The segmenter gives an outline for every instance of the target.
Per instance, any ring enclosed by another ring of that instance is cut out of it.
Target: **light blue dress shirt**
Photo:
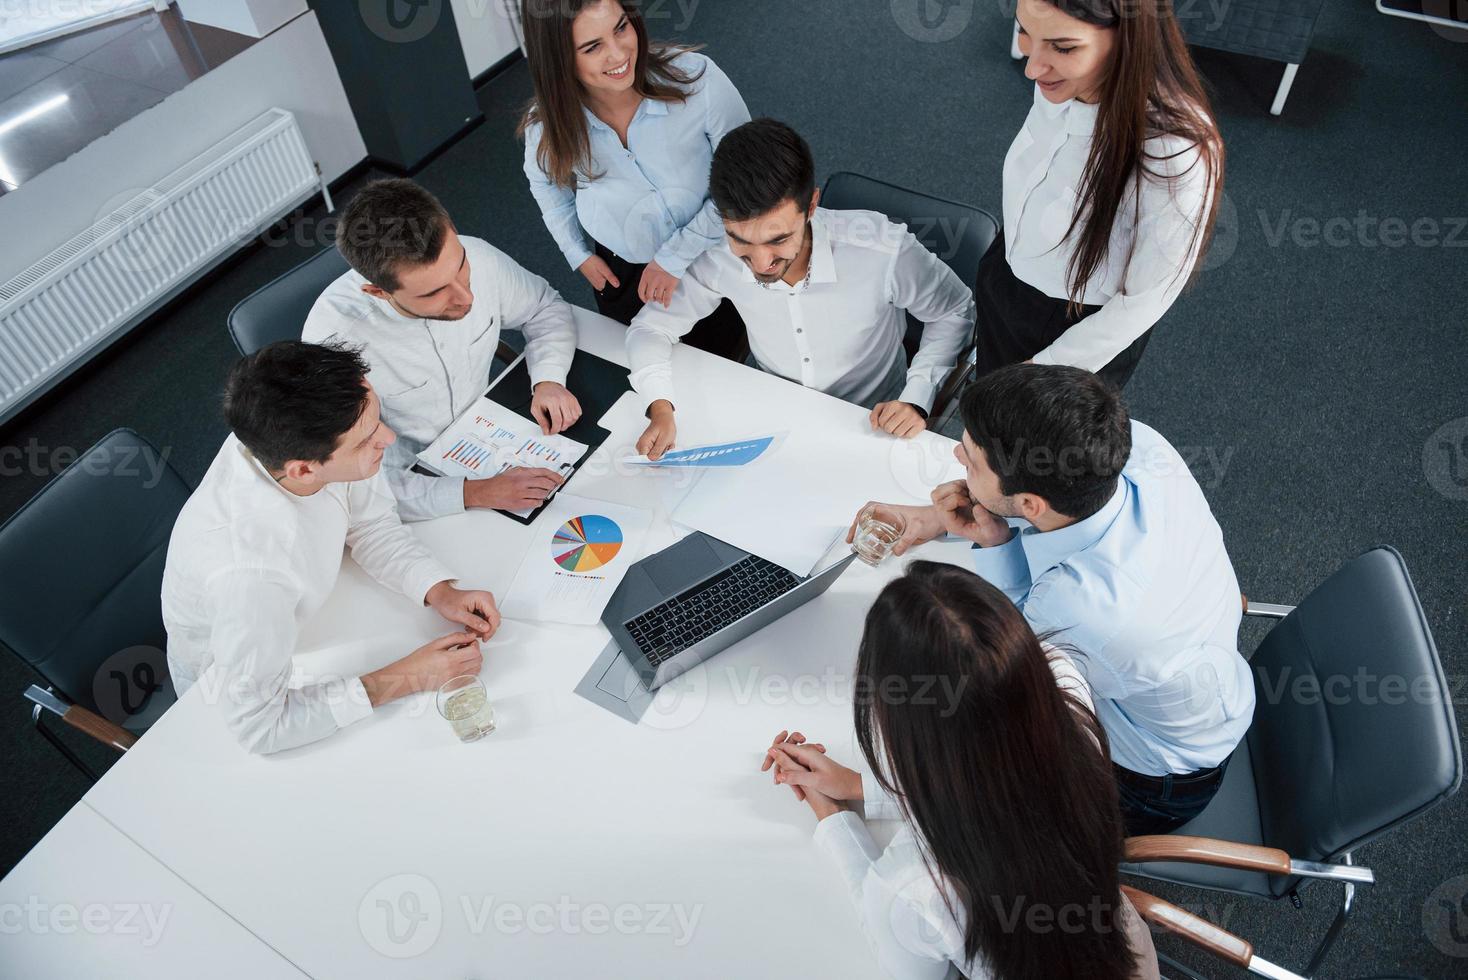
[[[1018,530],[1005,545],[973,550],[976,570],[1018,604],[1037,634],[1055,633],[1052,643],[1070,649],[1094,696],[1097,716],[1107,733],[1113,762],[1146,776],[1189,772],[1219,765],[1243,737],[1253,716],[1254,689],[1248,665],[1238,651],[1237,638],[1242,612],[1240,589],[1224,547],[1222,533],[1197,482],[1176,450],[1154,430],[1133,420],[1131,454],[1112,499],[1096,514],[1067,527],[1042,533],[1024,521],[1011,520]]]
[[[692,76],[703,75],[691,85],[686,102],[672,103],[644,99],[629,126],[627,147],[612,128],[586,109],[595,178],[578,173],[576,191],[554,185],[536,162],[543,127],[537,123],[527,129],[524,169],[546,225],[572,269],[577,269],[594,254],[586,235],[626,261],[639,264],[655,261],[671,275],[681,278],[692,261],[724,238],[723,224],[707,194],[713,152],[725,134],[750,120],[748,109],[734,85],[710,58],[690,51],[675,58],[675,66]]]

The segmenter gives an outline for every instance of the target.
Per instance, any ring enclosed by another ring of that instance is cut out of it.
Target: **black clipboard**
[[[631,387],[628,369],[577,348],[565,385],[577,397],[582,409],[581,418],[561,435],[589,446],[586,454],[576,463],[561,489],[565,489],[580,468],[610,436],[610,432],[596,424]],[[528,366],[523,355],[497,378],[486,394],[493,401],[533,422],[530,410],[532,395]],[[549,499],[526,517],[502,509],[496,512],[522,524],[530,525],[549,504]]]

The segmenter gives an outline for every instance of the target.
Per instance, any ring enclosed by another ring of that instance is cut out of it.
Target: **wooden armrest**
[[[125,752],[137,742],[137,736],[83,707],[71,704],[61,716],[63,722],[120,752]]]
[[[1278,849],[1199,837],[1172,835],[1135,836],[1126,840],[1124,850],[1126,862],[1172,861],[1219,866],[1276,875],[1290,875],[1292,871],[1291,857],[1285,852]]]
[[[1147,923],[1175,934],[1211,953],[1243,969],[1248,969],[1253,958],[1253,948],[1251,944],[1196,915],[1156,897],[1123,884],[1121,891]]]

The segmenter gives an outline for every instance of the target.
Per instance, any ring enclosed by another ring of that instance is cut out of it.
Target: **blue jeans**
[[[1227,758],[1218,767],[1189,773],[1160,776],[1143,775],[1113,764],[1127,837],[1171,833],[1201,813],[1212,799],[1222,782],[1228,763]]]

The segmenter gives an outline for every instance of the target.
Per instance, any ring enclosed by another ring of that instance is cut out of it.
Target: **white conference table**
[[[458,743],[426,694],[402,700],[320,743],[268,757],[249,756],[230,736],[196,685],[87,795],[85,802],[290,961],[313,977],[746,976],[879,976],[840,876],[812,844],[813,815],[758,768],[766,745],[781,728],[798,728],[826,742],[833,757],[855,764],[849,681],[865,613],[877,591],[900,567],[889,560],[880,570],[854,563],[828,593],[668,685],[636,726],[576,696],[573,689],[608,641],[605,629],[506,622],[485,648],[484,679],[497,710],[498,731],[476,744]],[[827,517],[844,523],[867,498],[922,501],[934,484],[957,475],[951,441],[931,433],[908,443],[870,430],[865,410],[679,344],[674,353],[681,446],[783,430],[853,448],[832,471]],[[304,670],[371,670],[450,630],[435,614],[380,588],[348,559],[332,597],[305,630],[297,663]],[[504,595],[522,556],[550,531],[478,511],[417,525],[417,534],[470,585]],[[644,555],[677,540],[665,506],[680,475],[618,468],[646,423],[627,398],[604,419],[613,435],[572,481],[566,492],[656,510]],[[621,325],[578,309],[582,348],[625,365]],[[780,500],[750,500],[750,508],[780,508]]]
[[[305,974],[172,873],[83,802],[74,807],[0,883],[0,975],[38,980],[74,980],[79,977],[146,977],[158,980],[194,980],[205,976],[222,980],[301,980]]]

